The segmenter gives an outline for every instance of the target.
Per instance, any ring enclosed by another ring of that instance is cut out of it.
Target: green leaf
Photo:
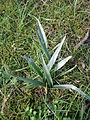
[[[45,78],[46,78],[48,83],[50,87],[53,86],[53,82],[49,71],[47,66],[45,62],[42,54],[41,53],[41,58],[43,66],[43,69],[45,74]]]
[[[49,53],[48,52],[43,42],[38,33],[37,32],[37,36],[40,44],[44,51],[47,58],[50,59]]]
[[[40,44],[44,51],[48,59],[50,59],[50,57],[46,48],[48,47],[48,44],[46,36],[42,26],[39,20],[40,19],[38,19],[33,15],[29,14],[29,16],[33,17],[38,23],[38,28],[40,35],[40,37],[38,33],[37,32],[37,36],[39,40]],[[44,44],[45,42],[45,46]]]
[[[47,49],[48,45],[48,44],[46,36],[43,28],[38,18],[37,18],[33,15],[30,14],[30,16],[31,16],[36,19],[36,20],[38,23],[38,28],[40,35],[40,36],[43,40]]]
[[[48,44],[46,36],[43,28],[39,20],[37,18],[38,24],[38,28],[40,35],[40,36],[44,42],[46,47],[47,48],[48,48]]]
[[[76,13],[76,8],[78,0],[74,0],[74,18]]]
[[[56,61],[56,60],[61,49],[63,44],[66,37],[65,35],[61,42],[61,44],[59,44],[59,46],[54,53],[50,60],[48,64],[48,67],[49,71],[50,71]]]
[[[65,72],[61,73],[60,77],[61,76],[66,75],[67,74],[73,70],[78,66],[76,64],[75,66]]]
[[[40,81],[36,80],[33,80],[29,78],[18,77],[16,78],[22,81],[31,83],[37,86],[41,86],[45,87],[44,83]]]
[[[62,43],[58,43],[53,49],[53,51],[57,49],[60,45]]]
[[[24,56],[21,57],[24,58],[32,65],[34,69],[38,74],[39,75],[42,77],[43,77],[43,74],[41,72],[39,67],[35,64],[33,60],[24,55]]]
[[[72,57],[73,56],[70,56],[66,57],[66,58],[62,60],[58,63],[57,64],[55,68],[55,72],[56,71],[58,70],[66,64],[67,61],[68,63],[68,59],[69,61]]]
[[[78,88],[76,86],[67,84],[62,84],[64,85],[54,85],[53,88],[62,89],[71,89],[76,91],[84,97],[90,101],[90,97],[88,96]]]
[[[58,117],[52,108],[51,104],[49,103],[51,102],[47,103],[46,104],[47,108],[52,112],[57,119],[58,119]]]

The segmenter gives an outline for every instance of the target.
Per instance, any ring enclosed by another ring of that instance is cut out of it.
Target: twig
[[[7,96],[4,96],[2,104],[1,113],[2,115],[4,113],[4,109],[6,105],[6,103],[10,97],[13,92],[12,90]]]
[[[85,36],[74,48],[74,50],[76,50],[88,39],[89,35],[89,29]]]

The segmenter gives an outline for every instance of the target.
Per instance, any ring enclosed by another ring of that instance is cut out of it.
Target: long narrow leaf
[[[55,68],[55,71],[59,70],[59,69],[65,65],[68,61],[69,60],[73,57],[71,56],[70,56],[66,57],[66,58],[62,60],[58,63],[57,64]]]
[[[50,87],[53,86],[53,82],[49,71],[47,66],[41,53],[41,58],[42,62],[45,75],[45,76]]]
[[[18,77],[16,78],[22,81],[31,83],[37,86],[41,86],[45,87],[44,83],[40,81],[36,80],[33,80],[29,78]]]
[[[38,33],[37,34],[37,35],[39,42],[45,53],[48,59],[50,59],[49,53],[48,53],[47,49],[44,44]]]
[[[34,16],[30,14],[30,16],[31,16],[37,20],[38,24],[38,29],[41,36],[45,44],[46,48],[48,47],[48,43],[47,40],[44,30],[39,20],[39,19]]]
[[[43,40],[45,44],[46,48],[48,48],[48,44],[46,36],[43,28],[39,20],[37,20],[38,22],[38,28],[40,35]]]
[[[61,43],[54,53],[50,60],[48,64],[48,67],[49,71],[50,71],[54,64],[56,60],[61,49],[63,44],[66,37],[65,35],[64,37],[61,42]]]
[[[48,44],[46,36],[42,26],[39,20],[40,19],[37,19],[34,15],[28,14],[28,15],[32,17],[36,20],[37,20],[38,24],[38,29],[41,36],[41,38],[37,32],[37,36],[41,45],[41,46],[43,49],[48,59],[50,59],[50,57],[46,48],[48,47]],[[42,39],[43,37],[43,41]],[[45,46],[44,44],[45,42]]]
[[[21,57],[24,58],[33,66],[33,67],[36,72],[42,77],[43,77],[43,74],[41,72],[39,67],[35,64],[33,60],[24,55],[24,56]]]
[[[67,84],[63,84],[65,85],[55,85],[52,87],[59,89],[71,89],[76,91],[84,97],[89,100],[90,100],[90,97],[88,96],[78,88],[76,86]]]
[[[53,51],[57,49],[60,45],[62,43],[58,43],[53,49]]]
[[[66,75],[67,74],[73,70],[78,66],[76,64],[75,66],[65,72],[61,73],[60,76]]]

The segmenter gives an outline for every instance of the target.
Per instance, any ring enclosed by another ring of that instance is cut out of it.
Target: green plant
[[[74,17],[76,13],[76,8],[78,0],[74,0]]]
[[[89,100],[90,100],[90,97],[88,96],[78,88],[76,86],[69,84],[60,84],[57,80],[53,80],[54,76],[53,78],[53,74],[54,74],[68,62],[68,59],[69,61],[72,57],[73,56],[69,56],[60,61],[59,59],[58,56],[61,50],[63,44],[66,38],[66,36],[64,36],[61,42],[62,43],[60,43],[54,47],[56,48],[53,49],[53,52],[55,49],[55,51],[52,56],[49,53],[47,49],[48,45],[47,39],[45,33],[41,24],[39,20],[34,16],[33,17],[37,20],[38,24],[38,28],[37,35],[38,39],[43,51],[44,51],[45,55],[46,55],[48,64],[46,64],[46,63],[43,56],[41,52],[40,51],[40,55],[42,66],[41,70],[30,57],[29,59],[25,54],[23,57],[23,58],[27,60],[30,65],[32,65],[32,66],[37,74],[39,75],[38,80],[35,79],[35,80],[28,78],[18,77],[18,79],[26,82],[30,82],[31,83],[35,85],[33,86],[41,86],[48,89],[72,89],[76,91],[84,97]],[[75,68],[76,68],[77,65],[74,66],[74,67],[65,72],[61,74],[61,76],[67,74],[73,70]],[[59,61],[60,62],[57,62],[57,58]]]

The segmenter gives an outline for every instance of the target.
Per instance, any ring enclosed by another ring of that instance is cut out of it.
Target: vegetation
[[[89,74],[89,47],[88,43],[81,46],[78,50],[74,50],[75,45],[83,38],[87,30],[84,28],[88,28],[89,20],[89,6],[88,1],[81,1],[75,0],[75,2],[60,0],[53,1],[46,0],[48,1],[37,1],[39,0],[33,1],[34,0],[28,1],[16,1],[11,0],[9,1],[5,0],[0,2],[0,11],[1,16],[0,21],[0,78],[0,102],[1,100],[0,109],[1,113],[0,114],[0,119],[4,120],[11,119],[23,119],[29,120],[27,119],[33,120],[37,119],[42,120],[42,119],[49,120],[47,119],[54,120],[89,120],[90,107],[89,109],[90,103]],[[23,58],[27,60],[29,64],[23,60]],[[26,81],[27,82],[18,81],[20,80]],[[69,89],[67,90],[62,90],[60,89]],[[40,21],[42,21],[42,26],[40,22]],[[36,29],[38,24],[38,30]],[[34,61],[31,59],[33,57]],[[75,91],[70,90],[74,89]],[[77,94],[80,93],[81,95]]]

